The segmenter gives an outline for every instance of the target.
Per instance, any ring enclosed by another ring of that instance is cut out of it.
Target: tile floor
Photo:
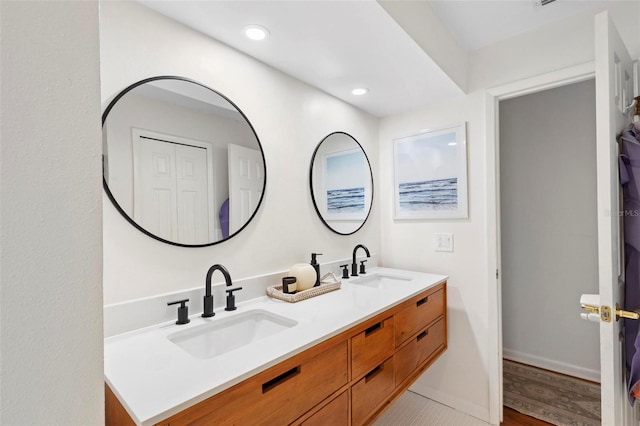
[[[375,426],[472,426],[486,426],[490,424],[468,415],[409,391],[407,391],[376,421]]]

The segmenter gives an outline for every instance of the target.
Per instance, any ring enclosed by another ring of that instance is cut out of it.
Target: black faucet
[[[356,260],[356,253],[359,248],[363,248],[365,250],[367,257],[370,257],[370,253],[367,247],[362,244],[357,244],[359,245],[356,245],[353,251],[352,264],[352,271],[351,276],[358,276],[358,266]]]
[[[214,271],[218,270],[225,276],[226,286],[232,286],[232,281],[230,275],[228,271],[224,266],[219,264],[214,264],[208,271],[206,277],[205,287],[204,306],[204,311],[201,317],[211,317],[215,315],[213,308],[214,308],[214,301],[211,289],[211,278]]]

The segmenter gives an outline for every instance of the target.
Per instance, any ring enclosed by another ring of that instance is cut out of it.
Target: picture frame
[[[394,220],[459,219],[468,218],[466,123],[461,123],[437,129],[430,129],[414,135],[393,139],[394,173]]]
[[[323,179],[324,185],[323,200],[325,221],[361,221],[367,218],[371,197],[371,185],[367,185],[367,181],[370,177],[367,160],[361,148],[356,148],[325,154],[323,158]]]

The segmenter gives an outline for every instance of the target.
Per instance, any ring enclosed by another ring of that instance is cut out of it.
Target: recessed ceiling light
[[[449,141],[448,146],[455,146],[458,144],[455,142],[450,142]]]
[[[357,88],[352,90],[352,94],[358,96],[364,95],[364,94],[368,93],[368,89],[366,88]]]
[[[243,31],[246,37],[252,40],[260,41],[265,39],[270,35],[267,29],[261,26],[257,25],[249,25],[244,27]]]

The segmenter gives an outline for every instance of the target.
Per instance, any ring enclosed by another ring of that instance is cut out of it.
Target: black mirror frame
[[[139,86],[146,83],[159,80],[179,80],[195,84],[213,92],[231,104],[241,115],[249,126],[258,144],[262,157],[264,173],[264,183],[260,199],[253,213],[243,226],[235,232],[224,239],[215,242],[204,244],[195,244],[191,245],[178,243],[164,239],[146,230],[131,218],[121,207],[110,190],[106,181],[103,169],[103,188],[117,211],[134,227],[147,236],[164,243],[175,246],[191,248],[206,247],[215,245],[226,241],[237,235],[248,226],[255,217],[261,206],[266,193],[267,175],[266,158],[259,138],[253,126],[241,109],[227,97],[215,90],[203,84],[188,78],[168,75],[170,76],[157,76],[144,79],[130,85],[120,92],[109,104],[106,108],[102,116],[102,126],[103,128],[109,113],[118,101],[126,94],[130,91]]]
[[[373,175],[370,162],[366,152],[357,139],[347,132],[339,131],[335,131],[324,137],[318,144],[314,150],[311,160],[309,171],[309,178],[310,192],[314,207],[318,216],[324,225],[336,234],[345,236],[354,234],[360,230],[364,226],[370,215],[373,206],[374,192],[374,186]],[[324,141],[331,136],[337,134],[342,134],[347,136],[355,142],[362,151],[366,159],[370,174],[371,186],[371,199],[368,210],[367,215],[358,228],[351,232],[347,233],[339,232],[329,225],[325,220],[318,208],[318,205],[315,198],[313,187],[313,167],[317,152]]]

